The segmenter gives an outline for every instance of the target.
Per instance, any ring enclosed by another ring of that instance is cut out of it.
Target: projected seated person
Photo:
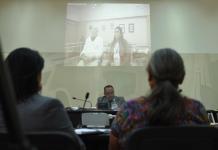
[[[107,109],[118,110],[120,106],[124,103],[125,103],[125,101],[124,97],[119,97],[114,95],[114,89],[112,85],[108,85],[104,87],[104,95],[103,97],[99,97],[97,100],[97,105],[96,103],[97,109]]]
[[[106,51],[105,51],[103,60],[102,64],[103,66],[108,65],[113,66],[130,65],[131,61],[131,53],[129,47],[129,45],[126,39],[124,39],[122,28],[118,26],[118,27],[115,28],[114,32],[114,36],[113,40],[110,45],[109,47],[111,47]]]
[[[103,49],[103,40],[102,38],[98,36],[98,30],[97,28],[93,28],[91,32],[91,35],[87,38],[83,49],[80,55],[80,60],[78,64],[76,65],[81,66],[98,66],[101,62],[101,58],[104,50]]]
[[[15,91],[15,95],[17,100],[17,108],[21,124],[25,131],[29,132],[52,131],[56,131],[63,132],[71,136],[80,143],[77,147],[84,147],[81,141],[74,132],[72,124],[66,112],[62,103],[57,99],[43,96],[39,93],[42,87],[41,82],[42,70],[44,66],[44,60],[37,51],[26,48],[18,48],[10,53],[6,59],[5,62],[9,68],[11,75]],[[6,129],[4,121],[2,117],[2,112],[0,106],[0,131],[4,132]],[[0,94],[0,99],[4,98]]]

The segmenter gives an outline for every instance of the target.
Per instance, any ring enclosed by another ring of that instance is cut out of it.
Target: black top
[[[71,122],[66,112],[62,103],[58,100],[53,98],[42,96],[39,94],[35,94],[26,100],[22,103],[17,104],[17,110],[19,114],[19,117],[21,124],[25,131],[31,131],[35,132],[40,131],[59,131],[64,132],[68,134],[73,137],[73,139],[78,141],[81,145],[81,146],[85,146],[83,144],[75,133]],[[0,131],[6,131],[5,125],[1,109],[2,109],[0,106]]]

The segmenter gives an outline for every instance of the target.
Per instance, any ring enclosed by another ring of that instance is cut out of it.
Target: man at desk
[[[119,97],[114,95],[114,89],[112,85],[108,85],[104,87],[104,95],[103,97],[99,97],[97,100],[97,109],[107,109],[118,110],[121,105],[125,102],[124,97]]]

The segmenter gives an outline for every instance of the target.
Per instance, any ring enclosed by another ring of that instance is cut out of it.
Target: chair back
[[[188,127],[149,127],[141,129],[135,131],[127,138],[126,145],[126,149],[129,150],[159,150],[163,149],[172,150],[218,150],[218,129],[213,127],[208,127],[210,126],[205,127],[199,126],[201,127],[193,127]]]
[[[70,135],[60,132],[32,132],[27,134],[27,138],[29,139],[32,146],[36,148],[36,150],[79,150],[81,149],[79,143],[73,139]],[[12,142],[7,133],[0,133],[0,149],[5,150],[17,150],[17,145]]]
[[[218,111],[216,110],[207,110],[208,118],[211,124],[218,123]]]

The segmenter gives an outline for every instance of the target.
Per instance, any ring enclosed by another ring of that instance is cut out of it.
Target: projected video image
[[[144,66],[147,59],[147,56],[151,48],[150,33],[150,12],[149,5],[145,4],[102,4],[68,3],[67,8],[66,22],[65,47],[65,65],[68,66]]]

